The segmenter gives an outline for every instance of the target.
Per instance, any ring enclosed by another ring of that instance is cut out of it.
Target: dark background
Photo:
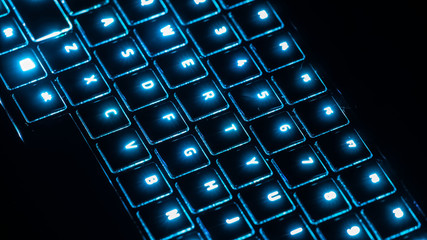
[[[426,42],[427,18],[422,1],[343,1],[339,2],[328,0],[296,0],[287,2],[285,11],[298,29],[305,52],[312,60],[313,65],[340,89],[347,101],[365,126],[365,130],[391,162],[395,172],[411,191],[415,199],[427,210],[427,204],[425,194],[426,144],[425,100],[426,76]],[[63,147],[73,140],[68,134],[78,136],[77,132],[69,129],[70,133],[53,131],[52,136],[44,137],[40,144],[29,147],[21,143],[2,110],[0,110],[0,211],[0,239],[22,239],[26,237],[33,239],[130,239],[133,234],[131,229],[126,229],[127,216],[118,209],[111,209],[115,204],[110,201],[118,201],[113,190],[108,191],[108,184],[97,167],[84,144]]]

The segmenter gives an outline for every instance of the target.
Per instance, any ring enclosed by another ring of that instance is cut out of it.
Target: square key
[[[172,7],[172,9],[178,17],[180,21],[183,25],[187,25],[196,22],[214,15],[219,13],[220,11],[219,7],[214,0],[168,0]]]
[[[0,55],[1,55],[8,52],[22,47],[28,44],[28,42],[22,31],[13,17],[5,17],[0,19],[0,30],[1,28],[0,37]]]
[[[153,19],[166,14],[168,10],[162,0],[116,0],[120,10],[124,13],[125,18],[129,24],[133,25]]]
[[[360,240],[373,240],[374,238],[368,230],[364,223],[357,216],[353,214],[349,215],[348,214],[341,217],[339,217],[329,221],[320,224],[317,231],[323,238],[321,239],[326,239],[339,240],[343,239]]]

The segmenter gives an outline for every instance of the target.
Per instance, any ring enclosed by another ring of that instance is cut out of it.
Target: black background
[[[365,130],[391,162],[395,172],[408,187],[414,196],[426,211],[427,205],[425,194],[426,144],[426,106],[426,46],[427,16],[423,10],[423,1],[373,1],[361,0],[357,1],[305,0],[294,0],[286,3],[288,13],[299,31],[305,52],[312,60],[313,65],[335,83],[365,126]],[[65,137],[68,133],[54,133],[61,141],[54,139],[42,148],[38,146],[29,147],[21,143],[2,109],[0,115],[0,198],[2,199],[0,207],[0,239],[21,239],[28,237],[35,239],[131,239],[131,230],[125,228],[127,217],[112,207],[111,199],[117,200],[113,191],[106,191],[108,183],[104,180],[98,180],[97,175],[102,175],[94,164],[85,164],[88,152],[84,145],[63,148],[71,139]],[[81,182],[84,186],[75,184]]]

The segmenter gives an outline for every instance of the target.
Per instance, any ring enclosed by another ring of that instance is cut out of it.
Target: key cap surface
[[[5,18],[0,18],[0,30],[1,28],[0,37],[0,55],[1,55],[7,52],[15,50],[24,46],[28,43],[26,38],[23,33],[21,29],[18,25],[14,18],[10,17],[3,17]]]
[[[185,25],[193,23],[209,17],[219,13],[220,9],[214,0],[167,0],[171,3],[172,8],[177,15],[181,23]]]
[[[93,0],[89,1],[85,0],[64,0],[61,2],[63,2],[66,8],[70,13],[70,14],[74,16],[102,6],[108,3],[110,1],[108,0]]]
[[[117,0],[118,5],[124,14],[127,21],[132,25],[134,25],[146,21],[150,20],[163,15],[168,11],[163,2],[163,0]]]
[[[352,214],[350,215],[346,215],[320,224],[317,230],[318,233],[325,239],[337,240],[346,239],[365,240],[374,239],[372,235],[368,229],[358,216]]]
[[[287,239],[294,240],[312,240],[316,239],[313,233],[303,219],[303,218],[298,215],[287,216],[283,217],[278,220],[274,220],[263,225],[260,231],[262,236],[266,239],[277,240]]]
[[[16,10],[18,14],[18,17],[22,20],[26,27],[26,29],[30,36],[33,41],[38,42],[57,36],[72,29],[72,26],[69,20],[57,2],[58,1],[37,1],[17,0],[13,2],[13,6]]]

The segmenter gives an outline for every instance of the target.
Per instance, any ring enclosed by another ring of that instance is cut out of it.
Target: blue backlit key
[[[351,168],[340,175],[338,179],[344,186],[344,187],[349,193],[356,205],[361,206],[389,195],[395,192],[396,189],[382,169],[377,163],[371,161],[355,168]]]
[[[219,13],[220,10],[218,5],[216,4],[215,0],[167,0],[171,3],[172,8],[177,15],[181,23],[185,25],[190,24],[195,22],[209,17]]]
[[[245,120],[248,121],[258,118],[274,111],[278,110],[284,106],[270,85],[267,81],[263,79],[259,79],[232,89],[229,93],[229,95],[232,100],[236,105]]]
[[[305,64],[298,64],[282,69],[278,71],[273,74],[273,80],[279,88],[284,96],[288,103],[293,104],[307,99],[318,95],[326,91],[326,88],[319,76],[312,67]]]
[[[39,50],[46,61],[51,72],[55,73],[77,66],[86,62],[90,60],[90,57],[88,53],[78,37],[73,32],[64,36],[46,41],[38,45]]]
[[[190,120],[195,121],[205,118],[213,114],[226,110],[229,106],[221,93],[216,86],[211,80],[207,79],[202,80],[197,82],[183,87],[177,90],[175,94],[176,98],[183,108]]]
[[[133,25],[146,21],[150,20],[163,15],[166,14],[167,10],[164,5],[163,0],[117,0],[118,5],[123,12],[127,22]]]
[[[110,78],[115,78],[138,70],[146,66],[147,62],[144,56],[135,42],[131,37],[127,37],[105,45],[101,46],[96,49],[95,54],[98,59],[101,63],[103,67],[106,71]]]
[[[295,193],[294,195],[311,222],[315,224],[322,222],[335,217],[349,211],[352,208],[346,198],[333,180],[327,179],[302,188]]]
[[[355,215],[351,214],[352,215],[346,215],[320,224],[317,231],[322,237],[322,239],[340,240],[345,239],[365,240],[374,239],[370,232],[369,232],[367,228],[360,218]]]
[[[162,55],[157,58],[155,64],[165,79],[167,84],[171,88],[176,88],[183,85],[196,81],[208,75],[208,73],[202,62],[200,61],[198,57],[191,48],[184,48],[175,51],[171,53]]]
[[[298,117],[302,122],[302,123],[312,137],[318,136],[347,125],[349,121],[337,103],[331,96],[325,96],[320,98],[300,104],[295,110]]]
[[[270,115],[253,122],[251,128],[255,134],[258,140],[261,144],[264,150],[268,154],[272,154],[279,151],[283,150],[296,145],[305,141],[305,138],[301,131],[287,112],[282,112],[274,115]]]
[[[12,95],[27,122],[33,122],[55,114],[60,112],[66,109],[66,106],[56,90],[52,83],[48,81],[45,81],[21,88],[15,91],[13,95]]]
[[[97,98],[107,94],[111,91],[104,79],[98,68],[94,64],[90,63],[76,68],[71,69],[59,75],[57,80],[62,89],[70,101],[72,105],[79,105]]]
[[[197,220],[201,227],[204,233],[208,239],[245,239],[255,234],[254,230],[241,210],[235,203],[227,205],[213,211],[200,216]]]
[[[293,211],[295,207],[283,188],[278,181],[271,181],[267,182],[261,183],[253,187],[246,188],[240,191],[238,197],[242,202],[244,206],[248,209],[249,215],[253,220],[257,224],[261,224],[289,213]]]
[[[9,13],[9,9],[2,0],[0,0],[0,17],[1,17]]]
[[[216,206],[222,203],[231,199],[231,195],[230,193],[214,169],[209,167],[198,171],[185,176],[178,180],[176,185],[178,189],[182,195],[185,201],[189,206],[191,212],[195,213],[203,211]]]
[[[42,41],[49,38],[55,37],[68,31],[72,29],[71,23],[60,6],[57,1],[37,1],[17,0],[12,3],[14,9],[17,13],[19,17],[23,22],[30,37],[33,41],[38,42]]]
[[[398,197],[394,197],[392,198],[388,198],[369,205],[362,210],[362,214],[374,230],[376,237],[380,239],[393,239],[407,233],[415,230],[419,228],[421,224],[410,208],[407,204],[402,198]]]
[[[167,171],[169,175],[173,178],[179,177],[208,165],[209,164],[209,160],[197,141],[192,135],[190,135],[171,141],[165,142],[156,147],[156,153],[160,161],[164,164]]]
[[[230,113],[226,113],[216,117],[199,122],[196,128],[199,134],[211,153],[211,154],[215,155],[236,147],[240,146],[250,141],[250,138],[246,131],[240,123],[234,114]]]
[[[106,6],[77,17],[76,21],[78,26],[83,33],[83,35],[91,47],[97,46],[104,43],[112,41],[122,36],[126,35],[128,31],[120,18],[115,10],[111,6]]]
[[[252,0],[219,0],[219,1],[223,6],[223,7],[227,9],[234,8],[234,7],[242,5],[249,2],[254,1]]]
[[[64,0],[62,1],[66,8],[72,16],[73,16],[84,13],[90,10],[101,7],[109,2],[109,0],[93,0],[89,1],[85,0]]]
[[[0,56],[0,74],[3,81],[8,89],[11,90],[28,84],[44,78],[47,74],[44,68],[35,54],[33,50],[25,48]]]
[[[189,129],[187,125],[181,115],[178,111],[175,106],[172,102],[168,101],[157,105],[145,108],[136,112],[135,117],[143,132],[151,144],[153,144],[161,142],[187,132]]]
[[[120,175],[117,179],[120,187],[124,193],[127,199],[133,207],[138,207],[157,200],[171,194],[172,190],[159,169],[155,163],[151,163],[130,171],[126,171],[123,175]]]
[[[261,71],[253,59],[245,48],[236,48],[229,51],[223,53],[217,54],[209,58],[208,63],[214,72],[221,84],[224,88],[228,88],[237,85],[255,78],[261,75]]]
[[[271,72],[291,65],[301,61],[305,59],[305,56],[289,33],[281,31],[257,39],[252,42],[251,47],[259,59],[262,63],[265,70]]]
[[[263,225],[260,232],[265,239],[278,240],[286,239],[293,240],[312,240],[316,239],[312,231],[301,217],[297,215],[292,215],[283,217],[278,220],[274,220]]]
[[[295,188],[313,181],[318,179],[327,175],[328,173],[325,167],[311,146],[307,145],[288,151],[283,151],[273,155],[273,164],[277,169],[284,179],[286,184],[291,188]]]
[[[140,164],[144,162],[149,160],[151,156],[138,134],[135,130],[130,128],[125,129],[100,139],[97,145],[97,147],[111,172],[115,173],[120,172]]]
[[[129,110],[134,111],[139,109],[159,102],[168,97],[167,93],[160,82],[156,74],[151,70],[146,70],[144,71],[139,71],[136,73],[128,75],[115,79],[115,86],[121,96],[124,100]]]
[[[225,18],[221,16],[216,16],[195,24],[191,25],[188,29],[191,38],[192,38],[202,55],[207,56],[223,51],[239,44],[241,41],[237,35],[234,30]]]
[[[104,99],[82,105],[77,111],[77,114],[88,132],[91,138],[96,139],[124,128],[130,125],[130,122],[128,118],[117,101],[114,97],[109,97]]]
[[[269,167],[266,163],[263,157],[259,152],[257,148],[253,146],[246,146],[248,147],[243,147],[236,150],[233,150],[223,154],[217,161],[220,168],[223,172],[233,189],[239,189],[249,185],[253,184],[271,176],[272,172]]]
[[[230,17],[236,24],[238,28],[246,40],[250,40],[272,32],[282,28],[283,24],[271,6],[268,2],[258,2],[254,3],[251,3],[241,7],[231,12]]]
[[[316,145],[324,155],[328,162],[331,166],[333,170],[338,171],[344,168],[346,168],[359,163],[368,159],[372,156],[372,154],[365,144],[356,131],[351,128],[345,128],[339,132],[332,134],[326,135],[320,138]]]
[[[137,214],[138,217],[141,221],[143,226],[148,233],[151,239],[169,239],[175,236],[182,234],[191,230],[195,227],[185,210],[182,206],[178,199],[170,197],[171,198],[166,198],[154,203],[144,206],[140,208]],[[190,238],[184,238],[187,239],[192,239]]]
[[[5,18],[0,18],[0,55],[5,53],[22,47],[26,45],[27,44],[27,40],[24,35],[22,31],[15,20],[16,19],[14,19],[10,17],[3,17]]]
[[[152,57],[168,52],[183,46],[187,44],[187,40],[182,33],[180,29],[173,19],[168,16],[164,16],[138,25],[135,30],[138,37],[141,41],[145,50],[146,50],[149,56]]]

